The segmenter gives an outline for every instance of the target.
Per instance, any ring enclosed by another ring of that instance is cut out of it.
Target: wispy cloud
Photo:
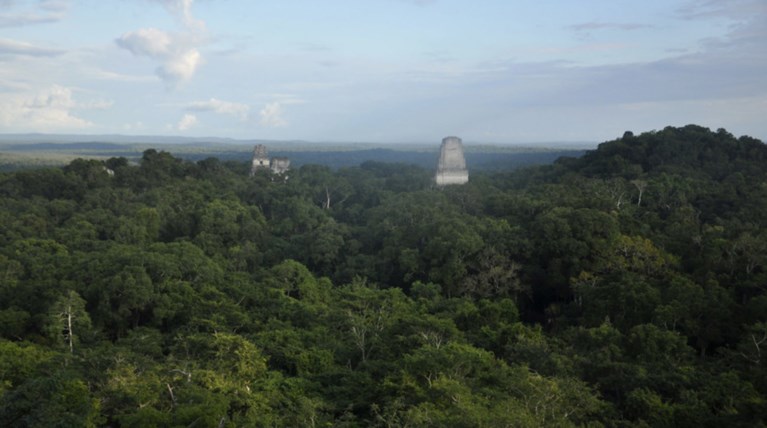
[[[41,57],[48,57],[62,54],[64,51],[62,50],[37,46],[30,43],[7,39],[0,38],[0,56],[7,55]]]
[[[677,16],[683,19],[697,20],[698,19],[727,18],[745,18],[763,16],[767,10],[767,4],[762,0],[689,0],[676,10]]]
[[[6,14],[0,14],[0,28],[18,27],[37,24],[51,23],[59,21],[62,17],[55,15],[25,14],[12,15]]]
[[[649,24],[629,23],[596,22],[588,22],[586,23],[577,24],[567,27],[570,29],[577,32],[587,32],[597,30],[618,30],[629,31],[643,29],[654,28],[654,26]]]
[[[194,0],[153,0],[161,4],[187,28],[202,31],[206,30],[204,21],[197,19],[193,16],[191,11]]]
[[[615,32],[636,32],[642,30],[655,28],[654,25],[638,23],[604,22],[595,21],[591,22],[586,22],[567,26],[565,28],[571,31],[578,39],[585,40],[590,39],[598,34],[603,33],[614,35]]]
[[[68,2],[60,0],[54,0],[40,1],[34,6],[18,11],[14,1],[0,1],[0,5],[5,11],[0,14],[0,28],[19,27],[31,25],[51,23],[57,22],[63,19],[68,8]]]
[[[100,69],[91,69],[85,71],[85,74],[95,79],[111,81],[122,82],[155,82],[155,77],[148,75],[131,75]]]
[[[435,3],[438,1],[436,0],[397,0],[399,1],[412,4],[419,6],[424,6]]]
[[[707,38],[700,42],[709,55],[718,55],[720,61],[732,61],[732,57],[739,57],[741,61],[745,61],[749,63],[765,62],[764,48],[767,44],[767,3],[763,0],[693,0],[677,10],[677,15],[680,19],[693,20],[716,21],[723,22],[728,25],[729,30],[724,36]],[[761,73],[767,73],[763,69]]]
[[[250,106],[244,104],[219,100],[215,98],[211,98],[210,100],[204,101],[196,101],[191,103],[186,106],[186,109],[190,111],[201,112],[213,112],[218,114],[229,115],[233,116],[241,120],[245,120],[248,118],[250,111]]]
[[[63,12],[69,9],[69,0],[41,0],[38,5],[40,9],[52,12]]]

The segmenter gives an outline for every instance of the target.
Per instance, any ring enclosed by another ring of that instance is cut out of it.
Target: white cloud
[[[26,104],[27,107],[35,109],[40,108],[67,109],[71,109],[76,105],[72,97],[72,90],[58,85],[54,85],[47,90],[37,94],[31,101]]]
[[[182,82],[190,80],[193,75],[201,63],[202,58],[199,52],[195,49],[188,49],[173,55],[169,57],[163,65],[157,69],[157,73],[165,82]]]
[[[67,10],[69,6],[69,2],[66,0],[43,0],[38,4],[41,9],[53,12],[62,12]]]
[[[59,55],[63,53],[63,51],[55,49],[40,47],[29,43],[8,39],[0,38],[0,55],[32,56],[33,57],[47,57]]]
[[[31,128],[37,131],[57,131],[87,128],[94,125],[87,120],[73,114],[72,110],[85,110],[109,108],[113,103],[106,101],[91,101],[79,102],[74,98],[72,89],[58,85],[54,85],[32,94],[16,94],[4,96],[0,102],[0,124],[9,129],[20,129]]]
[[[250,106],[244,104],[224,101],[212,98],[207,101],[195,101],[186,106],[186,109],[191,111],[206,112],[210,111],[220,114],[230,115],[238,118],[241,120],[245,120],[248,118],[250,110]]]
[[[193,0],[154,0],[164,5],[167,10],[181,21],[186,27],[202,31],[205,27],[204,22],[193,17],[191,10],[193,4]]]
[[[163,58],[170,55],[172,51],[171,40],[171,36],[167,33],[161,30],[153,28],[144,28],[123,35],[116,41],[119,46],[138,56],[146,56],[154,59]]]
[[[0,14],[0,28],[19,27],[30,25],[58,22],[64,18],[64,14],[68,8],[68,2],[57,0],[49,0],[41,1],[35,6],[27,6],[26,10],[11,12],[16,8],[13,1],[0,1],[0,6],[5,12]]]
[[[201,56],[197,49],[188,45],[181,35],[176,35],[154,28],[147,28],[127,33],[116,40],[117,45],[129,51],[137,56],[144,56],[164,63],[156,69],[156,74],[170,86],[187,81],[192,77],[201,63]]]
[[[267,127],[282,127],[288,124],[287,120],[283,117],[284,113],[281,101],[267,103],[260,111],[260,125]]]
[[[205,40],[205,26],[203,21],[195,19],[191,13],[192,0],[154,0],[165,6],[168,11],[179,19],[184,27],[184,31],[173,33],[154,28],[144,28],[123,34],[116,41],[117,45],[137,56],[144,56],[162,63],[156,70],[156,74],[170,87],[191,79],[203,61],[198,48]]]
[[[95,68],[84,71],[85,74],[95,79],[111,81],[126,82],[154,82],[156,78],[150,75],[141,76],[124,74]]]
[[[306,101],[288,94],[272,94],[272,97],[278,98],[278,100],[267,103],[259,112],[259,122],[261,126],[274,128],[287,126],[289,123],[285,116],[285,106],[305,104]]]
[[[25,14],[16,15],[2,14],[0,16],[0,28],[19,27],[28,25],[48,23],[59,21],[61,18],[51,15]]]
[[[179,131],[185,131],[198,124],[198,120],[196,116],[192,114],[185,114],[179,121],[176,127]]]

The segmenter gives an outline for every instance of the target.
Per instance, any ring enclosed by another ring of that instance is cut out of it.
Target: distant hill
[[[577,159],[562,159],[559,163],[588,176],[623,176],[627,178],[648,173],[673,172],[681,172],[693,175],[704,174],[714,179],[722,179],[733,172],[750,173],[764,172],[767,168],[767,145],[757,139],[747,136],[736,137],[723,129],[715,131],[696,125],[689,125],[682,127],[667,127],[660,131],[645,132],[637,136],[628,131],[621,138],[600,144],[596,150],[589,151]]]

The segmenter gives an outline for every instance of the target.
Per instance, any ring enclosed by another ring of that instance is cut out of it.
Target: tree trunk
[[[73,354],[73,342],[72,319],[72,309],[70,304],[69,306],[68,304],[66,313],[67,321],[67,333],[68,343],[70,351],[70,354]]]

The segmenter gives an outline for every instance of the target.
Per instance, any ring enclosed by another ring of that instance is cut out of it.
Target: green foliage
[[[73,161],[65,167],[0,174],[0,410],[1,426],[478,426],[764,426],[767,391],[767,247],[767,152],[760,141],[692,125],[636,135],[627,133],[580,158],[511,173],[474,174],[468,185],[438,189],[429,186],[430,172],[419,167],[372,162],[337,170],[309,164],[291,171],[288,181],[265,172],[249,178],[245,164],[208,158],[192,164],[158,150],[145,150],[137,166],[122,158]]]
[[[73,373],[62,372],[43,377],[29,378],[18,387],[0,397],[0,423],[4,426],[35,427],[98,427],[102,421],[99,402],[90,392],[86,384]]]

